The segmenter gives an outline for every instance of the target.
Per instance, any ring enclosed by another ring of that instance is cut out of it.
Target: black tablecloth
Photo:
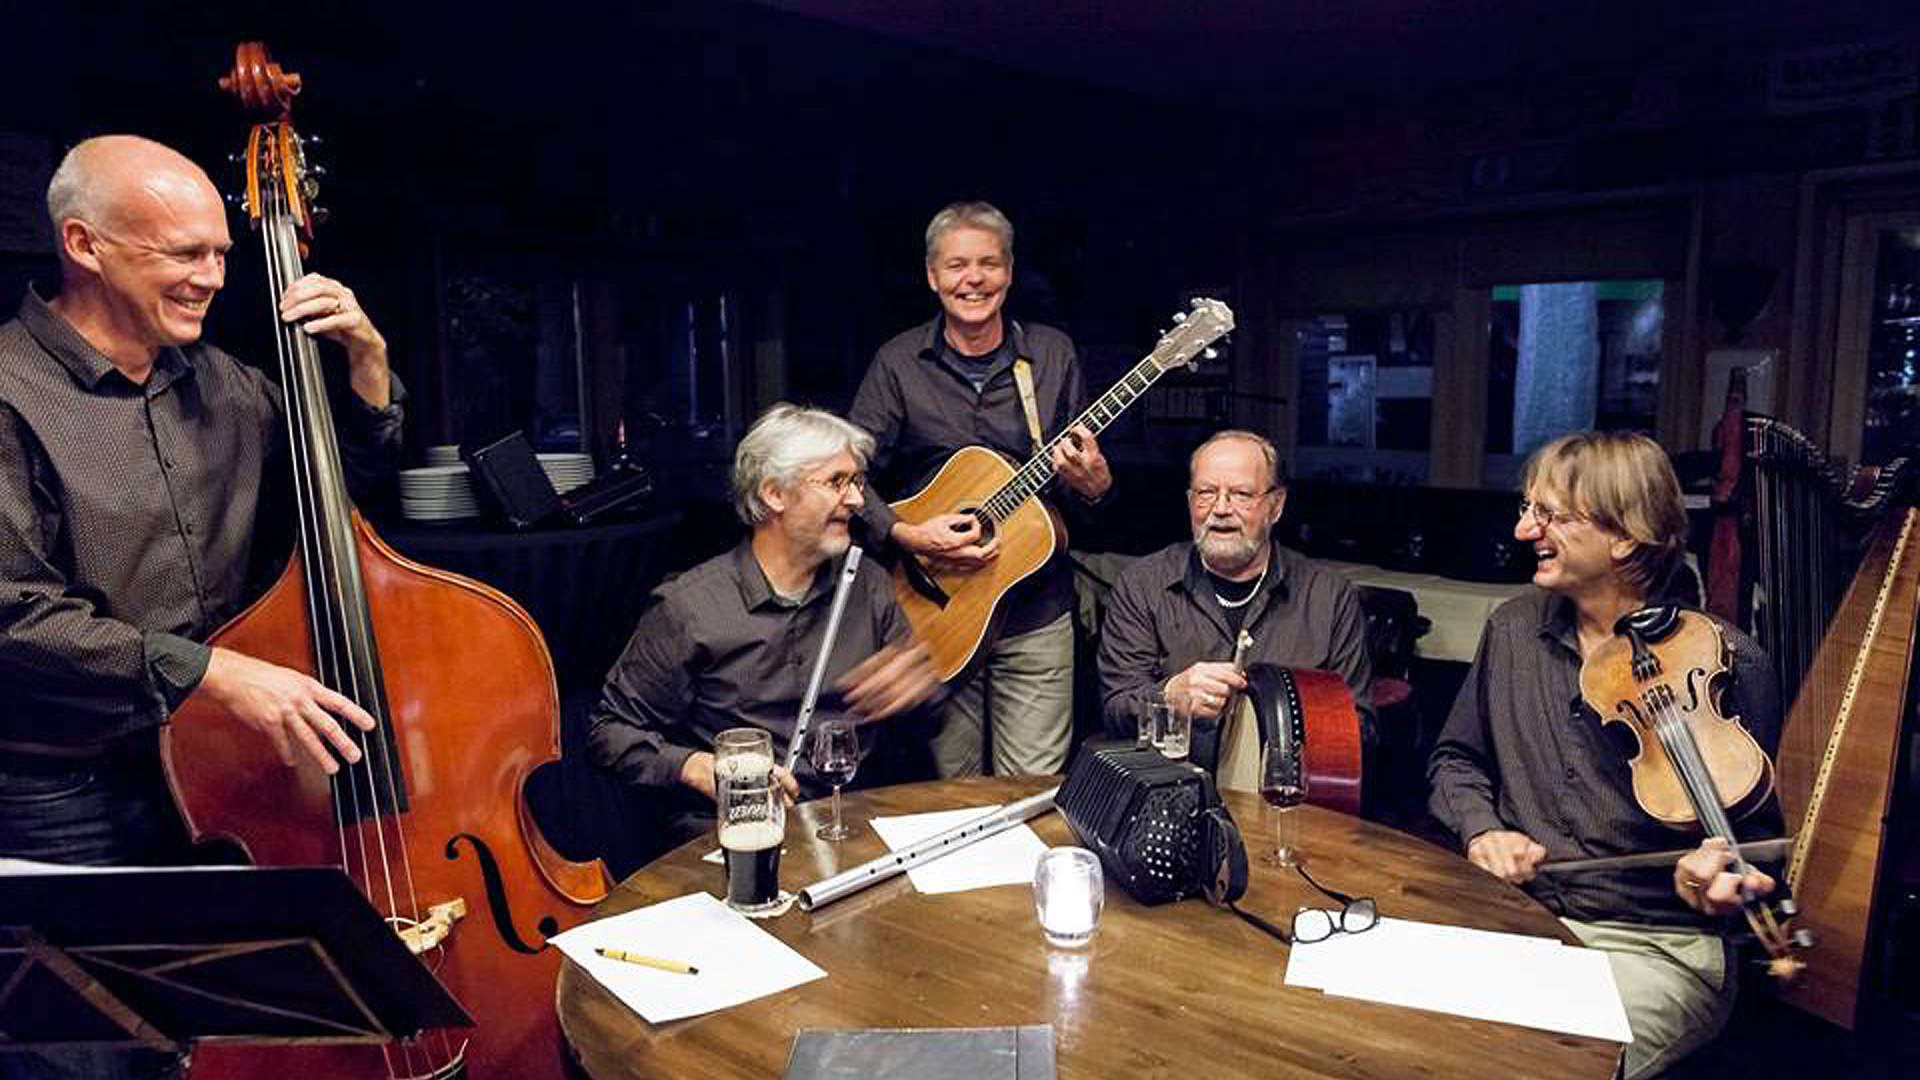
[[[585,719],[610,667],[632,633],[647,596],[663,575],[663,558],[683,517],[677,512],[665,512],[630,522],[521,531],[471,523],[440,525],[405,524],[380,527],[380,536],[405,557],[433,568],[461,574],[495,587],[523,606],[540,626],[553,659],[561,704],[561,760],[558,768],[546,767],[533,778],[528,795],[543,832],[562,854],[575,859],[604,858],[620,877],[651,856],[655,847],[641,821],[654,814],[643,801],[586,760]]]
[[[541,627],[553,659],[562,698],[598,688],[632,631],[646,597],[661,577],[660,556],[682,516],[673,511],[634,521],[600,525],[520,531],[471,524],[386,526],[379,534],[402,555],[425,565],[470,577],[497,588],[522,605]]]

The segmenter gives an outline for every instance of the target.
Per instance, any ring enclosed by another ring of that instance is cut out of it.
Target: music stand
[[[385,1043],[437,1027],[471,1026],[473,1022],[338,868],[82,868],[0,859],[0,1052],[79,1045],[177,1051],[193,1041],[269,1043]]]

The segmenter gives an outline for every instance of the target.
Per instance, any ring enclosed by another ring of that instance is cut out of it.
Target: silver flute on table
[[[797,894],[801,910],[809,911],[878,883],[923,863],[1015,826],[1054,808],[1054,799],[1059,790],[1057,786],[982,815],[902,850],[886,854],[804,888]]]

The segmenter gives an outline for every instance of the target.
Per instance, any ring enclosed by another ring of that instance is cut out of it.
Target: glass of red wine
[[[1272,866],[1289,867],[1299,864],[1298,837],[1298,807],[1307,800],[1308,792],[1307,776],[1296,747],[1288,745],[1286,740],[1272,740],[1262,749],[1260,775],[1260,793],[1272,819],[1274,842],[1273,848],[1262,855],[1262,861]]]
[[[859,745],[857,728],[851,719],[831,719],[819,722],[809,734],[812,741],[810,749],[811,760],[818,774],[833,786],[833,820],[815,830],[817,837],[831,841],[839,841],[851,837],[854,831],[844,823],[841,810],[841,787],[853,779],[859,763]]]

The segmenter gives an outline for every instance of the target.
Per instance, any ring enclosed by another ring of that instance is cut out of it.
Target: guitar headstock
[[[1176,325],[1163,335],[1147,359],[1164,372],[1195,361],[1197,357],[1212,358],[1218,354],[1211,347],[1234,329],[1234,314],[1226,303],[1209,298],[1193,298],[1188,311],[1178,313],[1173,317]]]

